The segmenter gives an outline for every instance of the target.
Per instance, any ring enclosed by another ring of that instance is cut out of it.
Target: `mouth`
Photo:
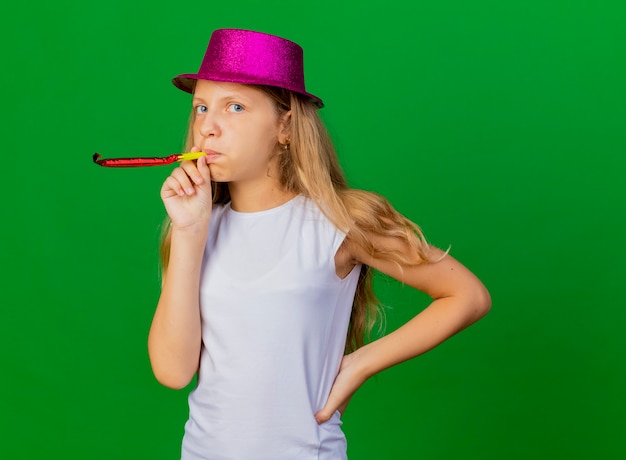
[[[208,161],[214,160],[220,156],[221,156],[221,153],[208,149],[203,149],[203,151],[205,154]]]

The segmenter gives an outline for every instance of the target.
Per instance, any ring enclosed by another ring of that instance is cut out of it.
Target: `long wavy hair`
[[[310,99],[285,89],[267,86],[253,86],[265,93],[274,101],[276,112],[279,117],[291,111],[288,126],[290,144],[288,150],[282,150],[277,143],[276,150],[281,152],[279,159],[280,181],[285,190],[308,197],[314,201],[335,226],[348,234],[351,242],[362,248],[373,257],[385,259],[403,265],[412,265],[431,261],[428,244],[420,228],[395,210],[385,198],[372,192],[349,188],[330,137],[319,115],[317,106]],[[373,272],[369,266],[362,264],[350,319],[346,344],[346,353],[356,350],[370,339],[373,328],[382,317],[382,311],[373,289]],[[371,235],[398,239],[415,248],[418,257],[411,258],[409,254],[393,249],[378,247],[371,242]],[[161,264],[164,269],[169,261],[170,239],[170,220],[166,218],[163,228],[160,248]],[[230,201],[228,183],[212,182],[213,204],[224,204]],[[185,148],[186,152],[193,144],[192,130],[193,112],[190,119]]]

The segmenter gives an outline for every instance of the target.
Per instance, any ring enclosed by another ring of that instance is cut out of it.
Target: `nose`
[[[219,124],[217,119],[214,114],[209,113],[205,113],[202,118],[200,126],[200,134],[204,137],[213,137],[219,135],[220,131]]]

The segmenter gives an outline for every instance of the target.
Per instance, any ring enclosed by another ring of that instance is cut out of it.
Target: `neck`
[[[241,212],[255,212],[262,211],[282,205],[294,197],[296,193],[285,190],[279,183],[266,183],[257,184],[252,184],[230,183],[228,184],[231,201],[231,208],[236,211]]]

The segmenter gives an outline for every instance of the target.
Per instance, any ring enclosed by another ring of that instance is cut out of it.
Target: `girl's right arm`
[[[161,190],[161,196],[171,221],[171,242],[168,265],[164,271],[162,289],[150,330],[148,341],[148,349],[153,372],[158,381],[168,387],[179,389],[185,387],[192,379],[198,369],[201,345],[201,328],[199,298],[200,273],[212,207],[210,173],[204,157],[196,162],[184,162],[166,179]]]

